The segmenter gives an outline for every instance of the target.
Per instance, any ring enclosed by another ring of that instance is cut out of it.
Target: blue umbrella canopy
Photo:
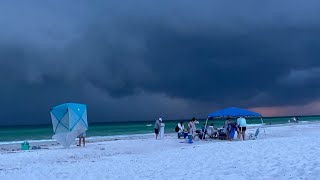
[[[208,118],[228,117],[238,117],[240,116],[245,117],[263,117],[259,113],[251,111],[244,109],[234,107],[230,107],[230,108],[223,109],[212,113],[208,115]]]

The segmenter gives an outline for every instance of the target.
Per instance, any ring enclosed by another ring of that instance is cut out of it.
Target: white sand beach
[[[308,124],[294,124],[283,126],[268,127],[261,131],[258,139],[242,141],[224,141],[220,140],[198,141],[192,144],[184,143],[184,140],[178,140],[174,134],[166,135],[164,140],[155,140],[153,136],[147,135],[143,138],[126,139],[86,143],[86,147],[79,147],[73,146],[68,149],[64,149],[60,146],[54,145],[50,146],[46,149],[25,151],[0,151],[0,179],[106,179],[320,179],[320,122]],[[255,127],[247,131],[253,133]]]

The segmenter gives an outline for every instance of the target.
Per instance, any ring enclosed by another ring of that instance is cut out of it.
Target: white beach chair
[[[218,134],[218,131],[213,128],[215,127],[211,126],[208,126],[206,132],[206,136],[210,138],[216,138]]]
[[[206,135],[207,137],[212,138],[213,136],[213,128],[209,126],[208,126],[206,130]]]
[[[249,134],[249,139],[253,140],[257,139],[260,131],[260,128],[258,128],[255,133],[256,134],[250,133]]]

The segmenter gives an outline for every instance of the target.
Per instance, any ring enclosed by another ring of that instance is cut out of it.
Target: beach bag
[[[29,150],[29,143],[26,141],[24,141],[21,145],[21,150]]]
[[[179,132],[179,129],[178,125],[176,125],[175,130],[175,132]]]
[[[226,138],[226,133],[219,133],[218,138],[218,139],[223,140],[227,139]]]
[[[233,139],[235,134],[236,129],[233,127],[232,126],[230,133],[230,138]]]

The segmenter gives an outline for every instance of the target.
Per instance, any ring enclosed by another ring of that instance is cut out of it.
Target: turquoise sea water
[[[89,123],[89,129],[87,132],[87,137],[98,136],[106,136],[123,135],[140,134],[144,134],[153,133],[154,121],[140,121],[136,122],[119,122],[97,123]],[[27,140],[38,140],[51,139],[53,134],[52,125],[43,125],[21,126],[6,126],[0,127],[0,142],[22,141]],[[267,117],[262,120],[268,125],[279,124],[283,124],[288,123],[288,120],[292,117]],[[181,120],[164,120],[165,126],[165,133],[173,133],[176,125]],[[298,121],[315,121],[320,120],[320,116],[301,116]],[[213,120],[209,120],[208,123],[209,124],[213,123],[215,127],[222,127],[225,119],[217,119]],[[261,123],[261,119],[251,118],[252,119],[247,118],[247,124],[257,124]],[[205,119],[198,119],[199,123],[196,127],[200,129],[205,121]],[[188,120],[183,120],[186,128]],[[235,119],[231,120],[235,122]]]

